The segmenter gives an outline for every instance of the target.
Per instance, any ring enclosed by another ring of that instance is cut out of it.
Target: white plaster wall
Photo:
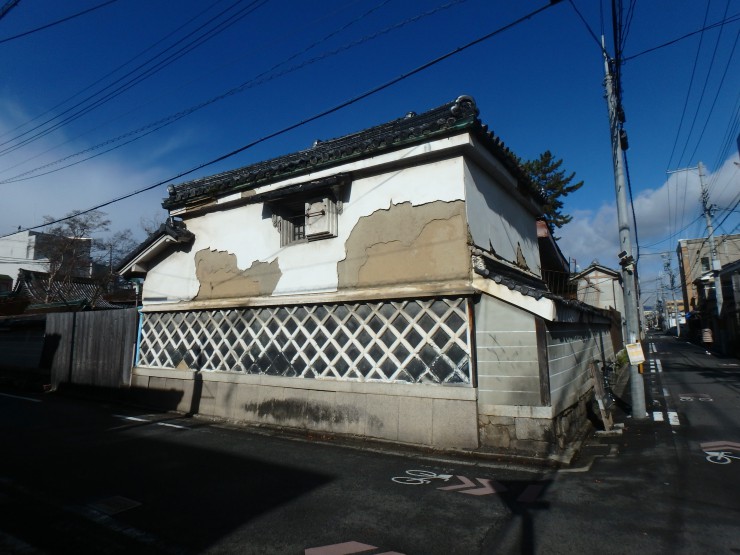
[[[48,271],[48,262],[46,259],[34,260],[35,238],[27,231],[8,236],[0,239],[0,274],[11,276],[15,285],[20,269],[43,272]]]
[[[387,172],[353,181],[351,185],[350,194],[339,217],[338,237],[293,245],[281,248],[279,232],[274,228],[269,211],[263,209],[263,203],[241,206],[186,219],[187,228],[195,234],[195,240],[189,252],[174,252],[148,272],[145,282],[143,298],[145,304],[173,302],[190,300],[197,295],[199,286],[195,273],[195,253],[204,249],[223,251],[236,255],[238,268],[243,270],[251,266],[255,261],[272,262],[277,258],[282,275],[273,294],[282,295],[336,291],[338,286],[337,263],[346,257],[345,242],[359,219],[395,204],[409,202],[416,206],[437,201],[464,200],[463,161],[458,157]],[[348,168],[338,167],[332,173],[343,173]],[[312,181],[317,176],[307,175],[303,181]]]
[[[535,218],[521,203],[474,163],[468,160],[465,164],[465,188],[467,219],[474,243],[482,248],[489,249],[489,241],[496,254],[510,262],[517,261],[517,245],[519,244],[529,269],[536,274],[540,273],[539,251]]]

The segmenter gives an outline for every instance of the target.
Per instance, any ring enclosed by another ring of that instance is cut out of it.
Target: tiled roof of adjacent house
[[[316,142],[312,148],[225,172],[169,187],[169,197],[163,200],[162,206],[167,209],[183,207],[192,202],[196,202],[239,191],[251,189],[267,183],[336,166],[356,159],[391,151],[431,139],[454,135],[465,129],[474,133],[521,184],[530,184],[529,180],[519,164],[518,159],[478,118],[478,109],[472,97],[462,96],[454,101],[420,114],[411,112],[404,117],[359,132],[334,139]],[[532,188],[526,188],[525,192],[531,194]]]
[[[53,304],[57,310],[86,308],[103,309],[121,308],[102,299],[103,291],[98,283],[91,279],[74,277],[69,280],[54,280],[46,273],[20,269],[18,279],[12,293],[6,296],[6,302],[26,302],[30,305],[26,311],[30,310],[35,306],[38,310]]]

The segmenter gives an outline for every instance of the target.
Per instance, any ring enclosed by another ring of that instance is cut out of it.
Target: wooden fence
[[[133,363],[138,323],[137,308],[128,309],[70,313],[52,313],[47,315],[45,342],[47,348],[53,352],[51,371],[52,385],[69,384],[113,388],[129,385]]]

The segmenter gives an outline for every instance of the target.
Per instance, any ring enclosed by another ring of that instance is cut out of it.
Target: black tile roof
[[[179,220],[172,218],[168,218],[158,229],[151,234],[141,243],[129,252],[115,267],[115,271],[119,272],[148,248],[164,236],[169,236],[177,243],[188,243],[194,239],[194,234],[187,229],[185,223]]]
[[[11,313],[39,311],[64,311],[86,309],[113,309],[122,307],[111,303],[102,298],[102,291],[100,284],[89,278],[76,277],[65,281],[51,279],[47,273],[21,269],[13,291],[5,294],[0,299],[0,313],[6,314]],[[5,309],[14,309],[9,311]]]
[[[404,117],[349,135],[325,141],[317,141],[312,148],[236,169],[169,187],[169,197],[164,199],[162,205],[166,209],[174,209],[223,195],[250,189],[278,180],[324,169],[368,156],[399,149],[431,139],[454,135],[463,130],[473,132],[504,166],[510,171],[523,187],[521,191],[531,195],[534,188],[519,164],[518,159],[478,118],[479,112],[474,100],[468,96],[461,96],[455,100],[421,114],[411,112]]]

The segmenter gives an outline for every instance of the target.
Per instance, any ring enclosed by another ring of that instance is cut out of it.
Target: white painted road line
[[[183,429],[187,430],[191,428],[189,428],[185,426],[178,425],[165,422],[158,422],[157,425],[179,429]]]
[[[130,416],[120,415],[113,415],[114,417],[126,420],[134,421],[139,422],[149,422],[149,420],[144,418]]]
[[[658,411],[654,411],[653,414],[653,420],[656,422],[660,422],[664,421],[664,416],[662,412]]]
[[[30,398],[26,397],[13,395],[9,394],[4,394],[0,393],[0,396],[17,399],[22,400],[39,403],[42,400],[38,399]]]
[[[662,365],[660,359],[656,359],[656,363],[658,370],[658,372],[663,372]]]
[[[680,424],[679,418],[677,412],[673,411],[669,411],[668,413],[669,421],[672,426],[679,426]]]

